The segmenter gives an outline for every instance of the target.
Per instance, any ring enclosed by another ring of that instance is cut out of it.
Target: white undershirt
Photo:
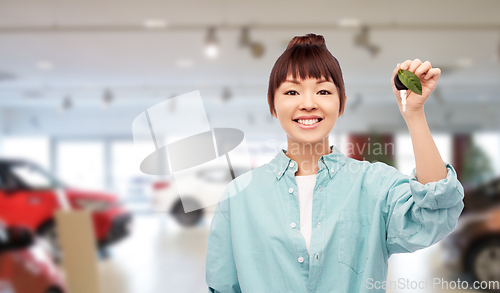
[[[300,211],[300,230],[305,240],[306,246],[309,254],[310,243],[311,239],[312,223],[312,208],[313,192],[316,181],[316,177],[317,173],[312,175],[300,176],[295,176],[296,181],[298,186],[298,195]]]

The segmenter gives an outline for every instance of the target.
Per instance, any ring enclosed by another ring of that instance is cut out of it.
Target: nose
[[[318,107],[315,99],[314,94],[304,94],[299,105],[299,109],[309,111],[317,109],[317,107]]]

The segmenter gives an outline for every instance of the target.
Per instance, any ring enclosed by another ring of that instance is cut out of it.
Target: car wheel
[[[42,245],[46,250],[49,254],[55,263],[60,264],[62,257],[62,252],[57,233],[55,223],[52,222],[42,227],[38,233],[38,237]]]
[[[203,210],[199,209],[186,213],[184,212],[183,203],[180,199],[177,200],[172,209],[172,214],[178,223],[184,226],[193,226],[197,224],[201,219],[203,215]],[[193,199],[184,199],[185,204],[193,206],[199,206],[197,201]]]
[[[472,274],[475,279],[480,282],[485,281],[487,282],[492,281],[496,281],[500,280],[500,238],[491,238],[480,242],[473,247],[468,255],[468,263],[467,265],[468,269]]]
[[[97,254],[99,259],[102,260],[106,260],[110,258],[111,256],[111,254],[109,250],[109,247],[105,246],[101,246],[97,248]]]

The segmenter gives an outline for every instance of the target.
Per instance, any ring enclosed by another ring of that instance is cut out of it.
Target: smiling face
[[[300,79],[299,76],[295,81],[290,74],[285,81],[279,86],[275,92],[274,103],[276,111],[272,116],[276,117],[287,134],[289,144],[292,143],[322,143],[327,139],[341,113],[339,113],[340,103],[338,89],[334,83],[323,78],[319,79],[313,78]]]

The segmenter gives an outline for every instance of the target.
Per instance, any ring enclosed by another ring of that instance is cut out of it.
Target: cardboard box
[[[96,241],[90,212],[81,210],[75,211],[69,211],[61,210],[56,212],[56,223],[57,231],[62,251],[62,262],[66,278],[68,293],[101,293],[99,280]]]

